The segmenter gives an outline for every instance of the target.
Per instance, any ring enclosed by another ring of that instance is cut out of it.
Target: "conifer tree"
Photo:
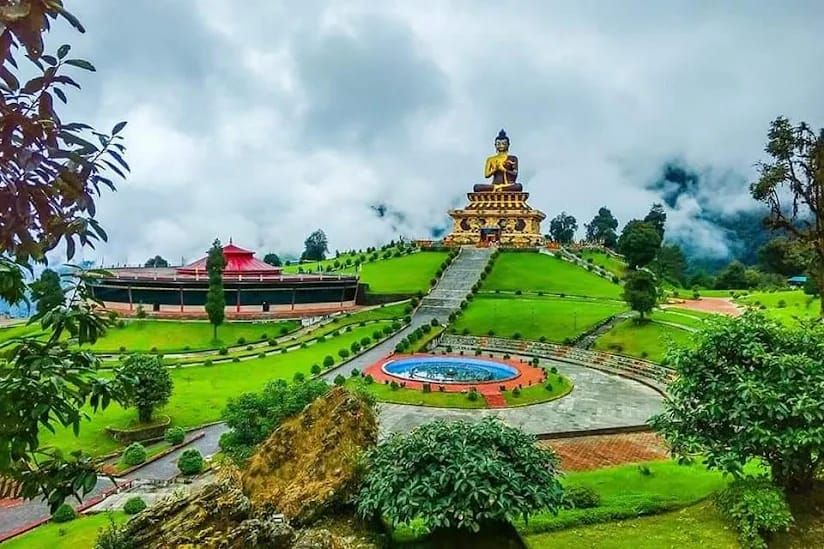
[[[226,304],[225,299],[223,281],[223,272],[226,266],[226,262],[220,240],[216,239],[208,252],[206,267],[208,275],[209,283],[205,306],[206,311],[210,322],[213,326],[213,339],[217,339],[217,329],[219,325],[223,323],[225,316],[225,308]]]

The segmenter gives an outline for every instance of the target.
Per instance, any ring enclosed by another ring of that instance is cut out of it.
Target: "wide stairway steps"
[[[478,281],[494,250],[489,248],[464,247],[446,270],[433,290],[423,298],[416,315],[427,319],[436,318],[442,322],[446,321],[450,313],[459,309],[461,303],[471,291],[473,285]]]

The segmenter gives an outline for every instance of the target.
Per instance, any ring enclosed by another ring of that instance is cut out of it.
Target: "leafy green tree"
[[[564,212],[562,212],[550,221],[550,236],[553,241],[563,244],[567,244],[573,241],[574,234],[578,227],[577,221],[575,217]]]
[[[277,380],[268,383],[260,393],[244,393],[235,398],[230,398],[222,416],[231,430],[224,434],[220,440],[221,449],[236,461],[241,462],[249,457],[257,444],[262,442],[286,419],[298,413],[313,401],[327,392],[329,387],[323,380],[311,380],[300,383],[288,384],[283,380]]]
[[[680,247],[676,244],[665,244],[660,248],[656,257],[650,267],[661,277],[677,283],[682,286],[686,284],[686,272],[688,265],[686,258]]]
[[[662,204],[658,203],[654,203],[651,208],[648,214],[644,217],[643,221],[653,226],[658,233],[663,242],[665,231],[665,225],[667,217]]]
[[[630,270],[626,275],[624,284],[623,297],[632,310],[637,311],[640,315],[640,319],[643,320],[645,315],[650,312],[657,303],[658,293],[658,287],[656,278],[653,273],[645,269],[640,270]]]
[[[702,455],[709,467],[742,476],[744,465],[757,457],[769,466],[775,483],[790,490],[805,490],[811,488],[816,470],[824,460],[824,390],[824,346],[824,326],[811,324],[789,329],[752,311],[738,318],[720,317],[711,319],[687,347],[670,349],[667,360],[678,373],[668,390],[669,398],[664,400],[664,411],[652,419],[652,424],[668,441],[674,454],[682,458]]]
[[[771,123],[766,151],[770,159],[759,164],[759,179],[750,186],[752,196],[769,207],[770,214],[766,221],[767,227],[782,231],[791,239],[798,242],[802,248],[809,248],[812,259],[809,271],[816,282],[820,293],[824,293],[824,128],[817,133],[804,122],[794,126],[785,117],[778,117]],[[820,316],[824,319],[824,299],[821,299]]]
[[[69,57],[70,45],[62,45],[53,56],[44,52],[42,35],[59,16],[83,33],[81,23],[55,0],[30,0],[3,4],[0,10],[0,206],[0,298],[14,305],[25,301],[28,288],[24,277],[34,261],[43,261],[47,252],[62,244],[71,260],[78,248],[107,238],[95,217],[97,198],[103,189],[115,190],[109,170],[124,178],[127,171],[121,134],[126,122],[117,123],[109,134],[98,132],[86,124],[68,121],[57,113],[55,98],[66,104],[68,88],[81,88],[68,72],[77,69],[94,71],[93,65],[86,60]],[[18,483],[23,498],[42,497],[54,511],[69,495],[79,496],[92,490],[97,482],[96,466],[82,451],[67,457],[57,449],[40,444],[39,430],[71,427],[77,434],[88,409],[94,411],[121,397],[117,387],[107,379],[97,377],[99,360],[81,346],[94,343],[110,322],[91,293],[88,277],[98,273],[75,270],[67,281],[67,302],[41,308],[30,322],[39,323],[46,336],[16,338],[0,344],[3,360],[0,389],[0,476]],[[17,63],[21,47],[31,64]],[[20,76],[30,79],[21,85]]]
[[[39,278],[30,285],[31,296],[36,300],[36,309],[38,314],[45,314],[46,311],[60,307],[64,303],[65,297],[59,275],[54,271],[50,269],[45,269]]]
[[[208,252],[206,264],[209,283],[205,304],[205,308],[210,322],[213,326],[213,339],[217,340],[217,330],[219,325],[223,323],[225,316],[225,309],[226,305],[223,282],[223,272],[226,266],[226,261],[221,244],[219,239],[216,239]]]
[[[168,369],[164,366],[159,356],[136,354],[127,357],[120,368],[118,368],[115,379],[126,391],[125,405],[137,408],[139,421],[144,423],[151,422],[153,412],[156,408],[164,406],[172,395],[173,383]]]
[[[302,260],[311,261],[320,261],[324,259],[328,250],[328,241],[324,232],[320,228],[308,236],[304,243],[305,247],[304,251],[301,257]]]
[[[752,280],[747,278],[747,267],[740,262],[735,260],[729,263],[726,268],[719,273],[715,280],[714,288],[719,289],[741,289],[750,288],[749,284]]]
[[[767,272],[777,273],[787,277],[795,276],[807,272],[810,265],[810,254],[801,247],[798,242],[792,241],[786,237],[781,236],[772,239],[759,248],[757,253],[760,267]]]
[[[419,518],[431,529],[468,529],[476,532],[486,525],[510,521],[541,511],[557,512],[562,502],[562,490],[558,477],[558,460],[550,449],[536,445],[534,437],[487,416],[479,422],[451,422],[437,421],[423,425],[407,434],[395,434],[366,454],[366,473],[358,500],[358,513],[365,518],[387,517],[396,526]]]
[[[601,207],[597,214],[589,224],[585,224],[586,234],[586,239],[591,242],[601,242],[605,247],[614,248],[617,242],[617,235],[616,230],[618,226],[618,222],[609,209],[605,207]]]
[[[147,260],[144,265],[146,267],[155,267],[162,268],[169,267],[169,262],[160,255],[156,255],[156,256]]]
[[[631,220],[624,228],[617,244],[617,248],[620,253],[624,255],[627,262],[630,267],[639,268],[644,267],[654,260],[661,246],[661,237],[655,227],[649,223],[637,220]]]
[[[278,255],[274,253],[267,253],[263,259],[264,262],[272,266],[278,267],[282,264],[280,259]]]

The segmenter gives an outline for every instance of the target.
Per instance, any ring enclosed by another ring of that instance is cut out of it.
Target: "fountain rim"
[[[406,382],[412,382],[436,385],[448,385],[452,386],[463,385],[469,386],[480,385],[492,385],[497,384],[510,383],[520,378],[523,373],[518,365],[509,361],[486,358],[469,357],[449,355],[419,354],[399,357],[393,355],[389,360],[384,360],[380,366],[380,371],[384,374],[392,378]],[[487,363],[502,367],[512,371],[513,375],[504,379],[488,380],[476,380],[472,381],[464,380],[455,380],[451,381],[437,380],[430,380],[408,377],[403,377],[395,373],[387,371],[386,367],[394,363],[417,359],[427,359],[438,360],[445,359],[459,363],[461,361]]]

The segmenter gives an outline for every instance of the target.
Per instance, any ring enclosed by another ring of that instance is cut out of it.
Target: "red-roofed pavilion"
[[[237,246],[230,242],[229,244],[223,247],[223,253],[226,260],[226,266],[223,273],[224,277],[230,277],[280,275],[281,271],[279,267],[272,266],[254,257],[254,252]],[[207,257],[204,257],[199,260],[177,269],[177,273],[183,275],[193,275],[198,276],[207,272],[206,267]]]

